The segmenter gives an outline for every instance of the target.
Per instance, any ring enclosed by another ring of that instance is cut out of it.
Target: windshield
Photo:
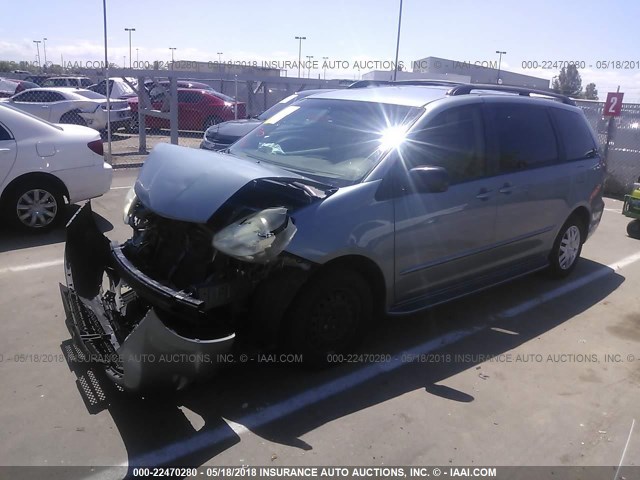
[[[234,155],[270,163],[337,187],[350,185],[361,181],[392,147],[396,147],[411,124],[424,112],[423,108],[356,101],[308,98],[298,104],[287,106],[232,146],[229,151]]]
[[[233,98],[219,92],[215,91],[208,90],[208,93],[217,97],[227,102],[234,102],[234,104],[236,100]]]
[[[75,93],[86,98],[93,99],[105,99],[107,98],[103,95],[99,93],[89,90],[78,90],[73,93]]]
[[[292,94],[274,105],[265,111],[256,118],[263,121],[271,117],[279,112],[292,103],[298,98],[298,94]]]

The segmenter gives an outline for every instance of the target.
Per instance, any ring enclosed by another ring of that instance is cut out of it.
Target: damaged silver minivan
[[[301,354],[307,363],[322,363],[330,353],[350,351],[378,314],[408,314],[544,268],[560,278],[574,270],[584,242],[597,226],[603,211],[602,191],[605,170],[595,137],[580,110],[567,98],[510,87],[433,84],[420,85],[398,85],[320,93],[290,105],[221,154],[160,143],[149,156],[125,202],[124,220],[134,231],[124,244],[111,243],[96,227],[89,203],[80,209],[68,225],[65,258],[66,286],[60,285],[69,328],[76,346],[104,365],[108,374],[128,391],[159,387],[182,388],[197,379],[209,377],[240,338]]]

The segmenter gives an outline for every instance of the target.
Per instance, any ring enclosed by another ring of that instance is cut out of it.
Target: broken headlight
[[[224,228],[213,236],[213,247],[227,255],[244,261],[260,263],[266,263],[278,256],[290,242],[297,230],[291,219],[287,214],[287,208],[279,207],[262,210]]]
[[[133,210],[137,202],[137,197],[135,192],[134,187],[131,187],[126,196],[124,205],[123,214],[123,220],[125,224],[129,224],[130,219]]]

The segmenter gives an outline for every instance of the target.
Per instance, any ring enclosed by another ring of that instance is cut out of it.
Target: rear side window
[[[427,123],[424,128],[415,131],[410,134],[405,148],[410,164],[409,168],[421,165],[439,166],[446,169],[453,184],[468,181],[484,176],[486,172],[486,163],[482,114],[480,105],[470,105],[461,107],[454,107],[439,114]]]
[[[87,78],[83,78],[82,80],[81,78],[81,86],[83,87],[87,87],[93,84],[91,80]]]
[[[537,106],[510,104],[487,105],[490,122],[493,126],[497,144],[497,150],[500,172],[506,172],[515,171],[551,165],[558,161],[558,152],[555,134],[546,108]]]
[[[13,138],[11,134],[4,126],[0,124],[0,141],[6,140],[10,140]]]
[[[15,102],[42,102],[46,101],[43,95],[43,92],[37,91],[36,92],[30,91],[26,91],[13,97]]]
[[[178,102],[183,103],[197,103],[200,101],[201,97],[198,93],[194,92],[182,91],[178,91]]]
[[[557,108],[552,108],[552,114],[558,127],[559,134],[565,149],[566,160],[571,161],[583,159],[593,152],[593,149],[597,148],[590,130],[583,117],[579,113]]]

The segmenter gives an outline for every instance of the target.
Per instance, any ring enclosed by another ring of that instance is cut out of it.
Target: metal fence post
[[[172,144],[178,145],[178,135],[179,123],[178,106],[177,79],[176,75],[170,75],[170,136]]]
[[[234,80],[235,86],[235,94],[234,98],[235,102],[234,109],[234,119],[237,120],[238,116],[238,100],[237,102],[238,94],[238,79],[236,74],[235,76],[235,82]]]
[[[145,76],[139,76],[137,85],[138,101],[138,123],[139,145],[139,154],[147,154],[146,141],[146,109],[150,104],[144,85]]]

